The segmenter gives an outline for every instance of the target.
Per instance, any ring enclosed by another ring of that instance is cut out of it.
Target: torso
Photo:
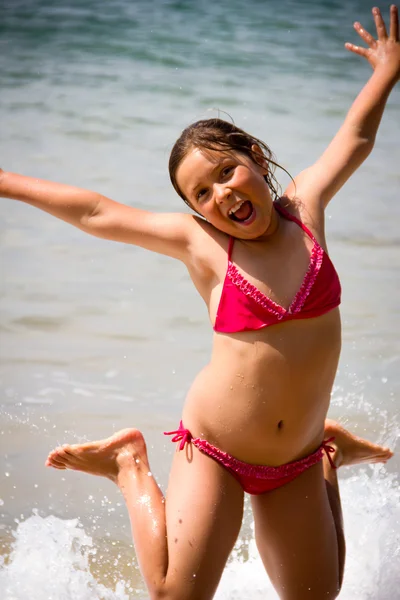
[[[339,310],[335,308],[322,316],[279,323],[259,330],[227,334],[215,333],[211,361],[198,375],[189,392],[183,414],[183,422],[193,433],[246,462],[273,465],[282,464],[309,454],[322,441],[324,421],[329,406],[330,396],[340,354],[341,334]],[[309,265],[312,242],[296,224],[281,220],[279,235],[267,243],[235,241],[234,261],[248,281],[279,305],[287,308],[301,285]],[[220,232],[214,232],[215,246],[209,256],[216,277],[202,278],[192,271],[193,280],[208,305],[211,322],[215,322],[227,266],[228,237]],[[326,250],[322,223],[316,219],[308,225],[322,247]]]

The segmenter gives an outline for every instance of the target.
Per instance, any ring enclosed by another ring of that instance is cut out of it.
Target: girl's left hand
[[[366,58],[374,70],[380,69],[384,69],[390,77],[397,81],[400,79],[400,52],[399,29],[399,19],[397,6],[393,5],[390,8],[390,32],[388,36],[385,24],[379,9],[375,7],[372,11],[375,23],[377,34],[377,40],[360,25],[358,21],[353,25],[356,31],[369,47],[369,48],[360,47],[350,43],[345,44],[346,49]]]

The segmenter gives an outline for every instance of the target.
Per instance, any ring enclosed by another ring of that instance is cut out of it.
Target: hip
[[[260,384],[254,383],[249,386],[227,384],[214,376],[210,370],[196,379],[188,394],[183,410],[182,420],[195,437],[203,438],[222,450],[250,463],[276,465],[282,464],[306,456],[322,442],[326,415],[329,407],[330,389],[322,396],[319,390],[294,391],[288,386],[272,389],[267,389]]]

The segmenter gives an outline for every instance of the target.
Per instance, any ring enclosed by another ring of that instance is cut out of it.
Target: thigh
[[[333,598],[337,597],[339,586],[338,546],[335,525],[326,488],[321,462],[307,470],[289,484],[268,493],[252,497],[257,546],[266,569],[281,599],[288,600],[319,600],[326,597]]]
[[[167,576],[167,588],[181,591],[172,597],[195,600],[213,598],[227,560],[237,538],[242,523],[244,494],[240,485],[233,476],[214,460],[203,454],[195,446],[189,445],[183,450],[175,453],[166,497],[166,515],[169,562]]]

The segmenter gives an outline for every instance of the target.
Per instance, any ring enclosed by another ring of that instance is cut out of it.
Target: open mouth
[[[244,201],[229,211],[228,215],[230,219],[237,222],[244,223],[250,220],[253,215],[254,211],[252,203],[249,201]]]

